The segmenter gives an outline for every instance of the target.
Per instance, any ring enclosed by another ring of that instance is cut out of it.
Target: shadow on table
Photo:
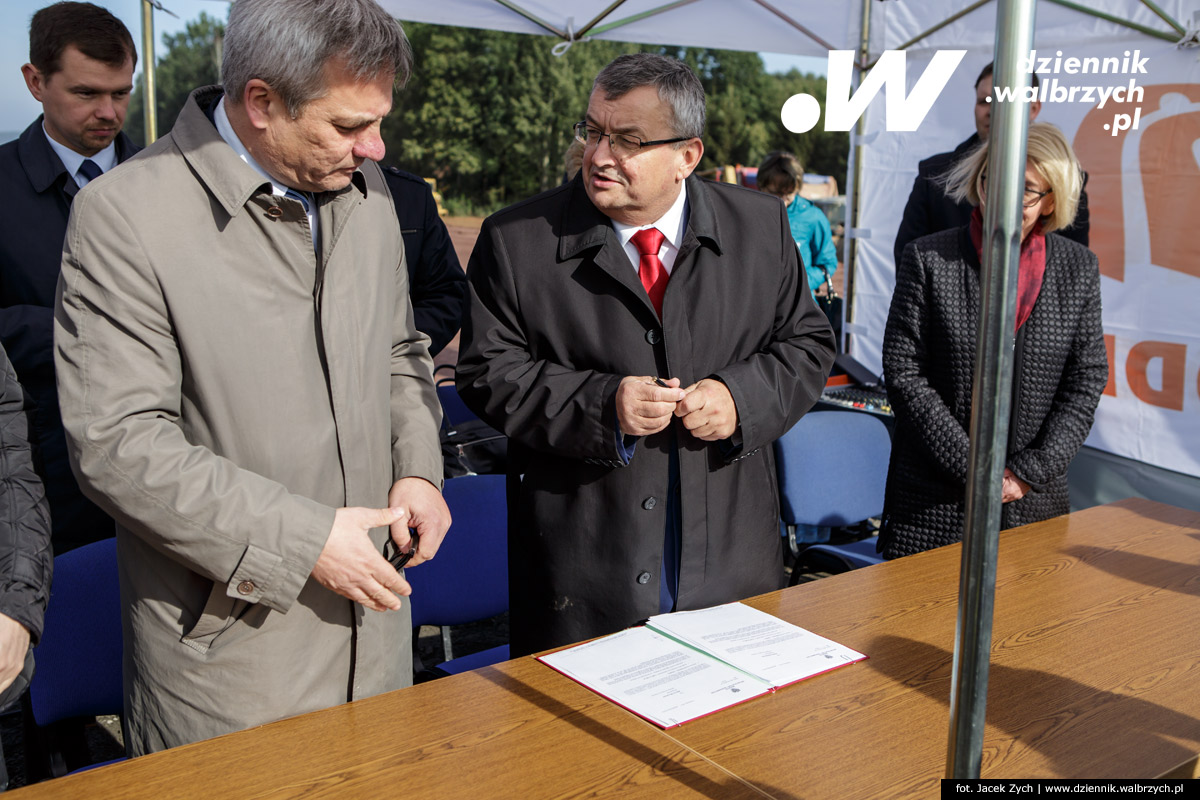
[[[1116,577],[1151,587],[1165,589],[1187,595],[1200,596],[1200,564],[1183,561],[1175,561],[1116,549],[1077,545],[1065,548],[1064,552],[1086,564]],[[1196,538],[1200,539],[1200,534],[1195,534]]]
[[[759,783],[751,784],[730,775],[727,781],[718,782],[696,771],[679,759],[667,755],[620,732],[589,716],[586,712],[568,705],[509,675],[494,669],[484,669],[476,673],[497,686],[533,704],[560,720],[569,724],[591,737],[625,754],[670,779],[701,795],[721,800],[737,797],[760,797],[764,795],[781,800],[800,800],[796,796],[779,789]],[[668,736],[662,740],[673,748],[688,749]],[[714,763],[696,754],[695,759],[718,769]]]
[[[1011,735],[1019,744],[1035,749],[1052,762],[1056,774],[1076,774],[1080,767],[1078,737],[1071,734],[1103,721],[1112,731],[1112,735],[1123,742],[1122,749],[1131,753],[1154,753],[1163,758],[1163,763],[1180,764],[1194,757],[1200,745],[1200,720],[1137,697],[1106,691],[1045,671],[992,664],[989,672],[987,722]],[[866,664],[948,706],[952,673],[953,653],[927,643],[890,635],[875,638],[865,651],[874,655]],[[910,667],[889,672],[889,666],[921,664],[923,669],[915,671]],[[1149,681],[1164,676],[1134,676]],[[1180,746],[1179,741],[1192,742],[1195,748]]]

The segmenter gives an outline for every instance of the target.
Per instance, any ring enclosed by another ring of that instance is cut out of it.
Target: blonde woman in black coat
[[[945,178],[951,197],[969,200],[975,208],[969,225],[920,238],[904,248],[883,345],[883,364],[896,423],[880,547],[886,559],[900,557],[961,540],[964,526],[970,404],[980,309],[980,256],[983,206],[987,204],[986,143]],[[1029,127],[1020,259],[1012,408],[1002,493],[1002,529],[1055,517],[1069,510],[1066,476],[1068,466],[1088,434],[1108,373],[1101,323],[1101,294],[1097,259],[1089,249],[1054,233],[1074,220],[1082,183],[1078,162],[1062,132],[1052,125],[1036,122]]]

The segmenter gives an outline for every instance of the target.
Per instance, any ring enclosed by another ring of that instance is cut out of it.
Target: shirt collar
[[[219,100],[213,114],[213,118],[216,129],[222,138],[244,162],[258,173],[272,185],[272,194],[276,196],[285,196],[290,188],[280,183],[273,177],[256,161],[242,142],[233,128],[228,118],[225,108],[224,97]]]
[[[686,228],[688,208],[686,182],[681,187],[676,199],[666,213],[652,224],[640,226],[631,226],[612,219],[613,228],[623,248],[628,245],[631,239],[638,231],[649,228],[657,228],[664,236],[667,242],[677,250],[681,247]]]
[[[45,130],[45,124],[43,120],[42,129],[48,143],[70,175],[75,178],[84,160],[89,159],[95,163],[104,173],[116,166],[118,160],[115,141],[94,155],[90,156],[85,156],[54,140]]]

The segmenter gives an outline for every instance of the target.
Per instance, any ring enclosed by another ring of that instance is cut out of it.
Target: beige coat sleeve
[[[184,373],[180,351],[154,265],[147,262],[134,227],[100,195],[84,192],[76,198],[66,238],[55,312],[55,351],[62,415],[72,463],[84,493],[139,537],[197,573],[226,586],[229,596],[258,603],[286,612],[306,582],[332,528],[335,509],[290,492],[281,484],[241,468],[207,448],[189,442],[181,423]]]

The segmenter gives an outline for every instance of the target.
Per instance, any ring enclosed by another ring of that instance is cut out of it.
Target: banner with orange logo
[[[1056,123],[1072,142],[1088,177],[1091,249],[1099,256],[1110,374],[1088,445],[1192,476],[1200,474],[1200,52],[1129,33],[1132,39],[1046,47],[1040,40],[1032,62],[1041,80],[1039,121]],[[882,104],[874,103],[866,116],[863,184],[852,346],[857,359],[878,370],[882,337],[894,282],[892,246],[919,160],[952,149],[973,132],[973,81],[991,53],[971,51],[917,133],[886,132]],[[932,51],[909,51],[910,76],[932,59]]]

